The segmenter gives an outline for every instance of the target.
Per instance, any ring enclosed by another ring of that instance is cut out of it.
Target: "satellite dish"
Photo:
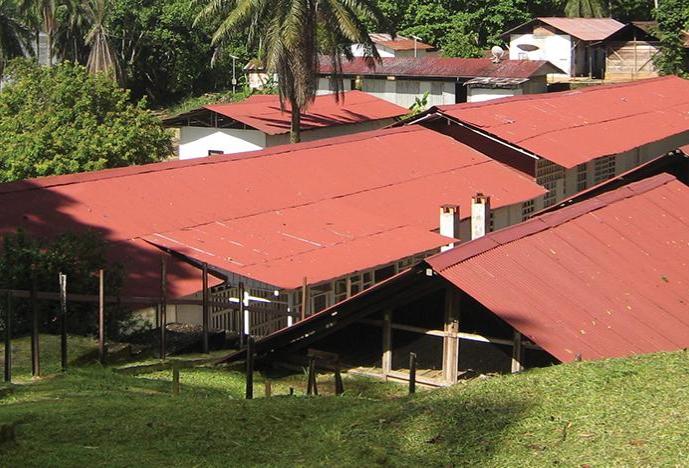
[[[504,56],[505,52],[501,47],[497,46],[493,46],[491,49],[492,61],[495,63],[499,63]]]

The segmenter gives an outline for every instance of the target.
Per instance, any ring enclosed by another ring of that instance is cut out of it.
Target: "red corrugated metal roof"
[[[348,91],[337,102],[335,94],[317,96],[306,112],[301,115],[301,129],[305,131],[320,128],[366,122],[399,117],[408,113],[408,109],[360,91]],[[291,121],[290,106],[287,104],[283,112],[280,107],[279,97],[275,95],[254,95],[244,101],[236,103],[208,105],[204,108],[233,119],[269,135],[284,134],[290,131]]]
[[[572,91],[512,97],[480,103],[475,103],[441,106],[437,108],[442,114],[481,129],[499,138],[567,168],[573,167],[600,157],[622,153],[662,139],[689,131],[689,81],[673,76],[615,85],[600,85]]]
[[[671,350],[689,347],[689,216],[685,208],[689,205],[689,188],[670,175],[662,174],[496,232],[429,259],[428,263],[441,275],[466,292],[559,360],[572,362],[578,353],[586,360]]]
[[[0,234],[19,228],[47,237],[61,231],[95,229],[116,245],[113,255],[124,262],[128,272],[136,272],[138,281],[130,289],[139,293],[157,291],[159,258],[137,255],[144,239],[179,251],[223,269],[281,287],[297,287],[305,275],[314,283],[438,247],[448,240],[428,231],[438,227],[438,207],[445,202],[469,207],[470,197],[478,191],[491,194],[494,207],[515,204],[541,195],[544,190],[529,179],[444,135],[417,126],[363,133],[296,145],[287,145],[256,152],[186,161],[177,161],[73,175],[45,178],[0,185]],[[174,293],[181,295],[199,290],[199,272],[188,272],[189,282],[174,283]]]
[[[585,41],[601,41],[623,28],[624,24],[611,18],[579,18],[557,17],[540,17],[536,19],[541,21],[570,35]]]
[[[494,64],[490,58],[456,58],[438,57],[382,58],[380,62],[374,62],[370,59],[358,57],[350,61],[342,61],[342,74],[355,76],[359,75],[378,76],[452,78],[494,77],[505,78],[527,78],[561,72],[555,66],[546,61],[514,60],[505,60]],[[320,66],[320,75],[329,75],[334,72],[330,59],[326,57],[321,57]]]

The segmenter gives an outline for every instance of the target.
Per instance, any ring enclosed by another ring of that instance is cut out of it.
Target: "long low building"
[[[282,109],[278,95],[253,95],[241,102],[207,105],[164,120],[164,126],[179,129],[179,140],[178,155],[180,159],[186,159],[253,151],[289,143],[291,123],[291,115],[289,103]],[[309,141],[379,129],[387,126],[408,113],[407,109],[359,91],[350,91],[338,96],[318,96],[300,118],[301,141]]]
[[[545,207],[689,143],[689,81],[672,76],[615,85],[601,85],[571,91],[516,97],[482,103],[434,107],[410,121],[452,136],[462,142],[529,175],[549,191],[544,200]]]
[[[689,348],[689,224],[689,187],[671,175],[662,173],[609,190],[602,189],[575,203],[466,243],[433,257],[349,300],[313,316],[291,328],[276,333],[256,343],[259,356],[295,362],[308,348],[339,354],[347,367],[392,378],[407,379],[408,352],[416,352],[423,383],[452,384],[466,371],[514,371],[549,363],[591,360]],[[226,360],[242,359],[241,351]],[[685,180],[687,166],[682,162]]]
[[[342,61],[341,76],[345,90],[357,89],[407,108],[414,104],[417,98],[421,98],[428,92],[428,105],[445,105],[466,102],[476,102],[517,95],[543,93],[547,91],[547,75],[561,71],[547,61],[515,60],[494,60],[487,58],[458,58],[436,57],[402,58],[383,58],[379,63],[367,58],[357,57],[350,61]],[[324,94],[331,93],[336,88],[332,80],[335,71],[329,59],[324,57],[320,63],[320,77],[318,92]]]
[[[0,234],[22,229],[33,235],[49,237],[61,232],[93,230],[101,232],[110,244],[110,256],[124,265],[127,278],[125,288],[130,295],[155,296],[159,293],[160,250],[198,266],[205,262],[224,283],[215,290],[219,294],[233,294],[242,282],[254,297],[266,299],[277,308],[302,311],[306,315],[334,304],[402,270],[446,246],[471,237],[470,222],[474,203],[484,210],[473,227],[487,230],[521,222],[525,213],[545,191],[522,174],[445,135],[417,126],[369,132],[249,153],[37,179],[0,185]],[[201,289],[199,273],[177,260],[170,267],[169,294],[180,297],[195,294]],[[200,322],[199,309],[179,306],[169,319],[190,322]],[[232,311],[215,311],[216,327]]]

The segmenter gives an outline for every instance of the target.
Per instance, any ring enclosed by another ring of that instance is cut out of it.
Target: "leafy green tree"
[[[196,2],[187,0],[111,0],[106,26],[123,73],[124,86],[130,89],[135,98],[145,97],[154,105],[166,104],[184,97],[231,87],[232,63],[229,54],[239,57],[237,74],[241,75],[241,67],[250,57],[246,50],[246,37],[240,34],[236,40],[224,42],[222,51],[216,56],[215,67],[211,67],[211,61],[216,51],[211,44],[212,25],[194,28],[193,23],[201,7]]]
[[[20,20],[16,6],[12,0],[0,0],[0,77],[2,76],[3,70],[8,60],[16,57],[20,57],[24,55],[24,51],[28,49],[31,41],[31,35],[29,30]]]
[[[170,134],[162,127],[160,120],[144,108],[144,103],[131,104],[128,93],[122,90],[106,76],[89,74],[84,67],[66,62],[51,68],[20,61],[9,64],[8,71],[11,81],[0,94],[0,181],[8,181],[55,174],[61,174],[146,163],[160,160],[171,154]]]
[[[378,53],[369,36],[369,31],[362,17],[379,24],[382,16],[372,0],[363,0],[210,0],[199,14],[196,24],[201,25],[222,18],[213,36],[213,43],[217,45],[233,37],[237,31],[244,31],[254,43],[260,42],[267,71],[279,75],[278,87],[281,104],[289,103],[292,115],[290,137],[291,142],[299,142],[301,114],[315,98],[318,78],[318,54],[324,54],[330,56],[336,75],[340,75],[343,45],[349,43],[363,43],[372,57],[377,58]]]
[[[689,70],[689,55],[688,50],[683,45],[685,39],[684,32],[689,29],[689,4],[684,0],[664,0],[659,3],[659,7],[655,11],[655,17],[658,22],[658,26],[661,45],[661,53],[656,56],[655,63],[661,73],[666,74],[686,75]]]
[[[596,18],[606,17],[607,13],[605,4],[600,0],[568,0],[565,9],[565,15],[569,17]]]

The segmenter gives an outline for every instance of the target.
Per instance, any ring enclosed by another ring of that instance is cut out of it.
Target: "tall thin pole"
[[[246,354],[247,358],[246,363],[246,399],[253,399],[253,384],[254,362],[254,338],[250,335],[248,335],[247,340],[247,347]]]
[[[160,317],[160,359],[166,359],[166,329],[167,321],[166,323],[167,303],[166,305],[167,297],[167,273],[166,258],[164,254],[161,257],[161,294]]]
[[[4,356],[5,360],[4,365],[4,382],[11,382],[12,354],[11,336],[12,320],[12,295],[8,291],[7,296],[5,322],[5,347]]]
[[[67,344],[67,302],[66,298],[67,276],[61,273],[59,275],[60,298],[61,322],[61,367],[63,371],[67,368],[68,355]]]
[[[31,354],[32,360],[32,376],[40,376],[40,358],[39,333],[39,324],[38,309],[36,289],[36,280],[34,267],[31,268],[31,280],[30,303],[32,314]]]
[[[308,290],[308,280],[305,276],[303,279],[301,305],[301,313],[300,320],[304,320],[306,317],[308,309],[308,303],[309,299]]]
[[[105,348],[105,334],[104,311],[104,270],[100,268],[99,273],[99,360],[102,365],[104,365],[106,361]]]
[[[209,302],[208,279],[208,264],[204,262],[202,269],[202,302],[203,300],[202,309],[203,340],[203,353],[209,353]]]
[[[245,311],[244,300],[245,292],[244,285],[241,281],[238,286],[239,306],[239,325],[240,323],[239,332],[240,348],[244,347],[245,338],[244,334],[245,328]]]

